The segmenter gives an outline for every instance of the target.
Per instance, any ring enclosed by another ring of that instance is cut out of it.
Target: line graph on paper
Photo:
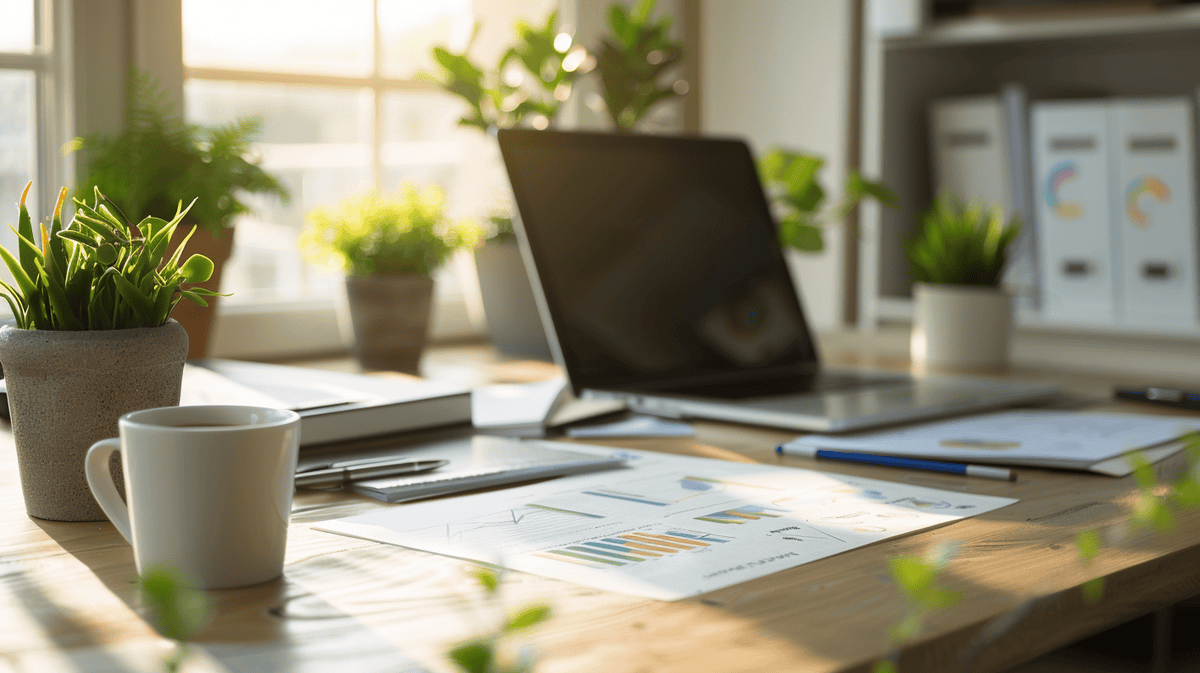
[[[528,504],[523,506],[468,519],[450,522],[440,527],[444,543],[455,545],[466,545],[476,548],[495,548],[501,545],[511,544],[514,539],[528,540],[572,532],[606,517],[597,514],[536,504]]]

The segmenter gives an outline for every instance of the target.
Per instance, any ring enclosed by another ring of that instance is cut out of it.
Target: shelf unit
[[[1200,5],[1187,5],[1143,11],[1101,14],[1079,13],[1042,18],[1006,18],[983,16],[940,22],[905,35],[876,36],[868,28],[863,41],[862,168],[866,175],[879,178],[896,191],[904,207],[901,211],[887,211],[872,203],[864,204],[860,218],[858,324],[869,331],[886,322],[911,320],[911,283],[901,251],[902,242],[912,235],[914,218],[930,204],[933,194],[929,148],[928,105],[942,96],[996,94],[1005,83],[1018,82],[1025,86],[1031,101],[1042,99],[1119,96],[1196,96],[1200,78]],[[1200,328],[1137,329],[1122,325],[1086,327],[1050,324],[1035,315],[1022,315],[1020,321],[1022,328],[1092,334],[1144,336],[1200,340]]]

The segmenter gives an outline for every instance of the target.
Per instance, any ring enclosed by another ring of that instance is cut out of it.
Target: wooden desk
[[[1022,468],[1013,483],[823,462],[820,469],[949,489],[1020,498],[1018,504],[946,526],[884,542],[685,601],[666,603],[617,595],[518,573],[507,574],[503,599],[511,608],[535,601],[553,604],[554,617],[522,640],[540,651],[541,671],[638,672],[866,670],[889,651],[888,628],[906,613],[906,605],[888,578],[885,560],[895,554],[921,554],[937,541],[954,540],[962,546],[943,578],[965,598],[950,610],[931,617],[919,639],[904,650],[900,671],[1001,670],[1110,626],[1200,593],[1200,511],[1181,511],[1175,532],[1134,532],[1117,548],[1105,549],[1090,569],[1081,566],[1072,540],[1087,526],[1106,531],[1122,522],[1136,490],[1132,480]],[[301,493],[295,500],[284,579],[254,587],[212,592],[218,606],[215,621],[198,637],[199,649],[183,670],[263,670],[268,659],[284,671],[454,670],[443,656],[449,645],[475,635],[480,616],[463,599],[478,595],[466,562],[311,530],[312,523],[386,506],[366,498],[330,493]],[[24,512],[10,433],[0,434],[0,671],[154,670],[169,647],[139,616],[132,550],[108,523],[56,523],[29,519]],[[775,456],[773,446],[793,433],[699,422],[696,439],[609,442],[624,446],[731,460],[813,467],[807,459]],[[1057,379],[1075,394],[1106,398],[1109,382],[1101,377],[1061,377]],[[1096,574],[1108,574],[1104,600],[1086,606],[1078,586]],[[1181,468],[1182,459],[1161,463],[1164,474]]]

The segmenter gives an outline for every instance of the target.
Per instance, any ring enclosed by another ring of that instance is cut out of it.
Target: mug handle
[[[109,438],[94,443],[88,451],[85,461],[85,473],[89,487],[99,505],[123,537],[132,545],[132,536],[128,511],[115,486],[109,468],[110,456],[119,450],[121,441],[117,438]]]

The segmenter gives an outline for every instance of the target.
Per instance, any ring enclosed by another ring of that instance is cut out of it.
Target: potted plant
[[[255,117],[242,118],[222,126],[210,127],[185,123],[179,113],[165,102],[157,86],[146,76],[134,70],[131,74],[124,129],[115,135],[96,133],[76,139],[71,147],[88,151],[86,179],[78,193],[90,194],[95,186],[130,219],[137,222],[148,215],[173,212],[178,202],[196,199],[188,221],[201,227],[191,239],[192,248],[215,262],[212,277],[200,286],[218,293],[225,263],[231,255],[234,238],[233,219],[252,211],[243,199],[244,194],[274,195],[286,203],[290,194],[277,178],[263,170],[257,161],[248,158],[252,142],[262,128],[262,119]],[[214,293],[210,308],[185,303],[174,315],[189,333],[189,358],[205,357],[217,299]],[[178,247],[191,226],[179,227],[169,249]]]
[[[178,404],[189,335],[170,315],[183,298],[203,307],[214,292],[196,285],[211,277],[213,262],[202,255],[192,255],[181,263],[183,244],[168,254],[169,240],[189,211],[178,206],[171,221],[149,216],[134,226],[96,189],[92,205],[76,199],[76,213],[68,227],[62,227],[61,212],[67,189],[62,189],[51,223],[34,228],[25,205],[27,186],[19,204],[17,254],[0,246],[0,256],[14,280],[12,284],[0,281],[0,292],[15,316],[16,326],[0,327],[0,349],[23,492],[28,514],[38,518],[65,521],[103,521],[106,517],[90,493],[84,473],[84,456],[94,441],[118,435],[118,417],[130,411]]]
[[[320,208],[309,213],[299,243],[306,256],[316,264],[343,270],[355,345],[353,351],[364,369],[391,370],[415,373],[424,347],[430,318],[434,281],[430,275],[458,249],[475,245],[479,231],[470,225],[449,223],[444,214],[444,192],[434,185],[419,191],[409,184],[394,198],[370,192],[348,198],[332,209]]]
[[[514,28],[517,40],[502,56],[494,68],[483,67],[469,56],[470,45],[459,54],[437,46],[432,52],[439,71],[423,75],[467,103],[467,112],[459,121],[460,125],[473,127],[491,135],[495,129],[526,125],[544,129],[552,126],[579,77],[591,69],[593,61],[585,48],[562,39],[557,23],[557,13],[552,12],[539,27],[518,21]],[[516,241],[510,209],[497,208],[486,220],[483,243],[473,251],[490,341],[500,350],[512,354],[545,359],[551,357],[530,284]]]
[[[631,11],[619,2],[610,5],[608,13],[610,36],[602,41],[596,52],[596,72],[600,78],[602,107],[617,130],[630,132],[657,104],[688,92],[687,84],[682,80],[666,83],[658,81],[683,57],[682,44],[668,37],[672,21],[669,17],[653,23],[650,18],[657,0],[640,0]]]
[[[1011,296],[999,287],[1007,255],[1007,248],[1020,231],[1021,223],[1015,216],[1006,222],[1001,207],[996,205],[986,207],[978,203],[964,204],[960,198],[942,193],[923,217],[917,235],[904,247],[914,281],[914,319],[911,343],[912,360],[918,364],[961,369],[997,369],[1006,366],[1011,325]]]

